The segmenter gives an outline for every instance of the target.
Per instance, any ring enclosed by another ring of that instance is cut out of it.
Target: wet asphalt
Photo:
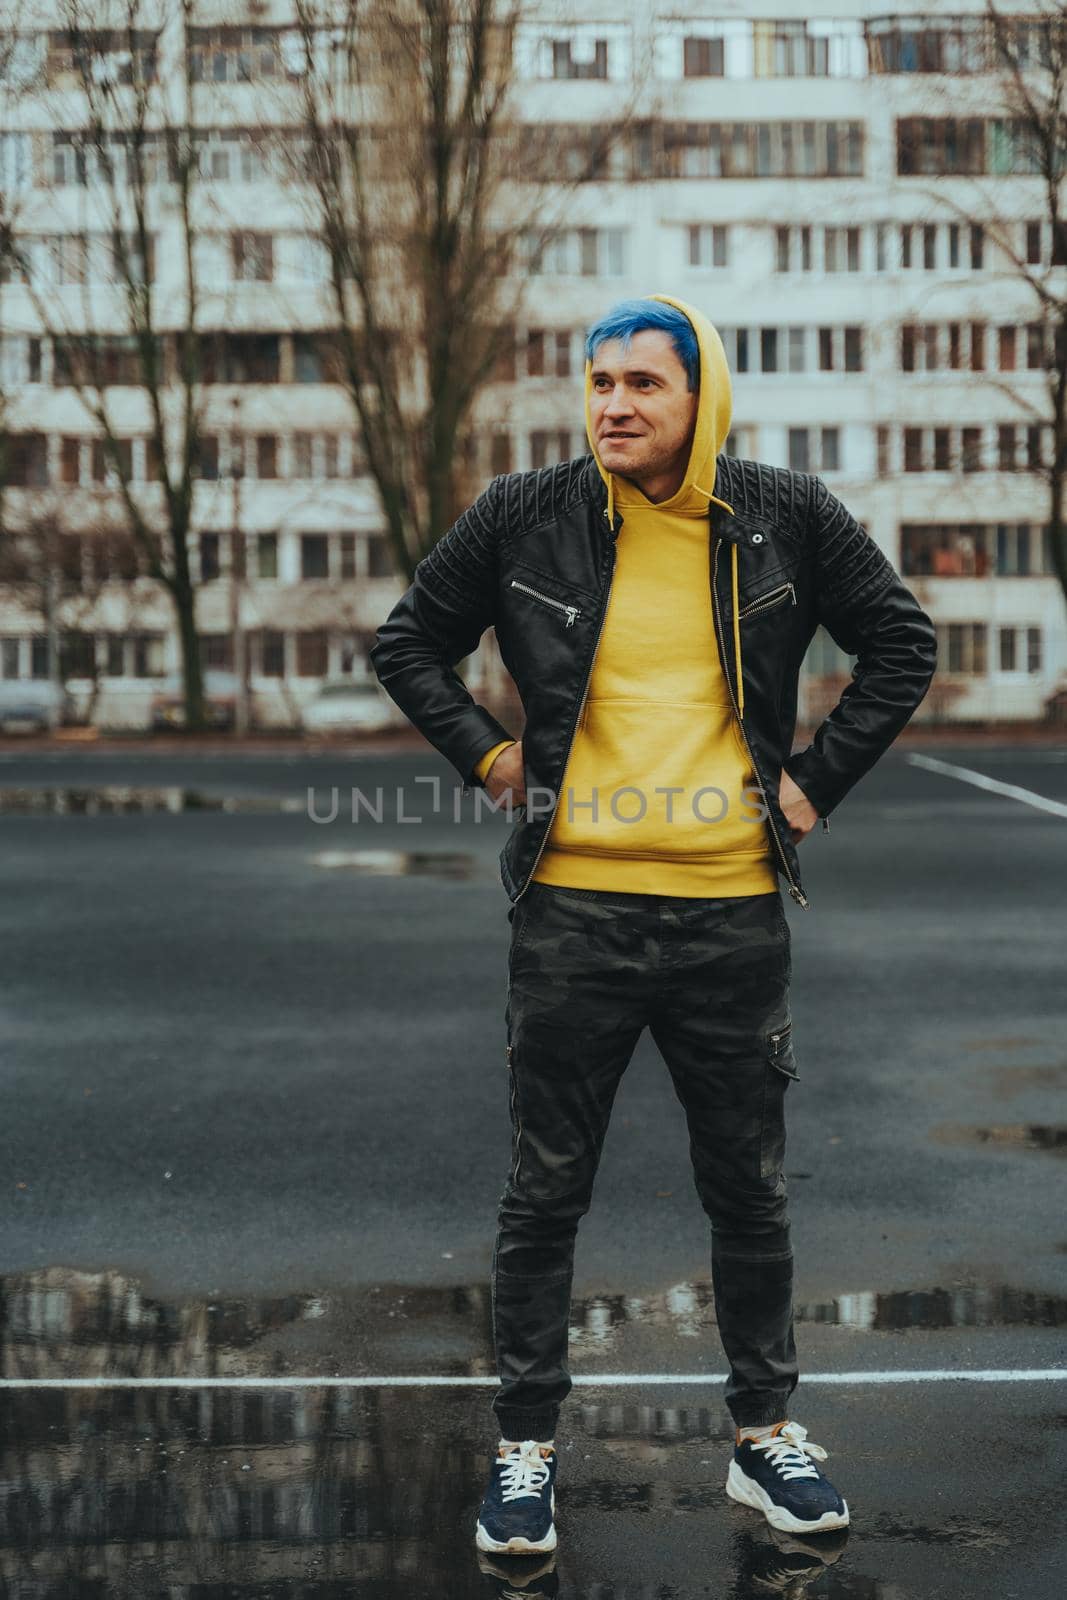
[[[0,1016],[5,1094],[0,1140],[6,1189],[0,1244],[0,1593],[6,1596],[545,1595],[597,1600],[812,1594],[893,1600],[1062,1593],[1067,1383],[1030,1375],[1067,1368],[1067,1222],[1062,1201],[1067,1069],[1067,820],[916,766],[896,749],[801,849],[811,910],[792,907],[794,1031],[801,1082],[790,1089],[788,1159],[802,1378],[793,1413],[831,1453],[825,1467],[849,1500],[853,1526],[837,1547],[794,1548],[721,1492],[730,1450],[704,1222],[688,1170],[684,1121],[655,1048],[643,1038],[619,1096],[592,1210],[579,1234],[572,1327],[574,1390],[559,1431],[559,1556],[549,1571],[481,1571],[470,1539],[493,1434],[487,1272],[509,1141],[503,1019],[508,923],[496,863],[507,820],[482,817],[434,755],[37,752],[0,750]],[[1067,804],[1067,750],[923,747],[925,753]],[[380,1384],[394,1375],[463,1380],[435,1387]],[[995,1381],[887,1375],[1000,1373]]]

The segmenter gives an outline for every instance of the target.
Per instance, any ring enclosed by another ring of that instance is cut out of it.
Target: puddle
[[[105,785],[92,787],[0,788],[0,813],[11,815],[101,815],[202,812],[278,814],[304,812],[305,800],[288,796],[279,800],[247,796],[217,796],[176,786],[152,787]]]
[[[1033,1089],[1046,1089],[1057,1090],[1067,1085],[1067,1062],[1048,1065],[1020,1066],[1007,1066],[990,1069],[990,1077],[994,1091],[1000,1097],[1004,1098]]]
[[[956,1327],[1058,1327],[1067,1325],[1067,1298],[1004,1287],[970,1286],[891,1292],[857,1291],[823,1302],[797,1303],[794,1310],[795,1322],[864,1330],[946,1329]],[[571,1346],[572,1350],[609,1346],[621,1325],[635,1321],[644,1326],[670,1327],[676,1336],[701,1337],[716,1324],[711,1283],[677,1285],[664,1294],[648,1297],[606,1296],[576,1302],[572,1309]]]
[[[933,1129],[933,1136],[938,1142],[948,1144],[966,1144],[1022,1150],[1036,1150],[1062,1155],[1067,1153],[1067,1125],[1017,1124],[982,1127],[948,1124]]]
[[[1021,1533],[947,1508],[943,1523],[915,1523],[874,1510],[851,1533],[814,1540],[773,1533],[756,1512],[727,1501],[722,1488],[733,1428],[718,1394],[706,1404],[659,1405],[572,1396],[561,1454],[569,1533],[554,1560],[503,1567],[477,1558],[470,1535],[488,1461],[485,1406],[494,1387],[439,1389],[323,1384],[321,1377],[383,1372],[426,1370],[490,1374],[488,1286],[399,1287],[255,1297],[209,1295],[169,1302],[121,1271],[85,1272],[56,1266],[0,1279],[0,1368],[7,1379],[128,1374],[157,1380],[156,1386],[0,1387],[0,1593],[15,1600],[169,1596],[171,1600],[335,1600],[358,1593],[379,1600],[411,1600],[412,1595],[599,1600],[752,1600],[757,1593],[819,1594],[840,1600],[911,1600],[922,1591],[850,1569],[898,1559],[887,1545],[990,1551],[1012,1548]],[[804,1318],[860,1326],[946,1326],[992,1322],[1063,1322],[1066,1305],[1008,1289],[974,1289],[888,1295],[852,1295],[802,1310]],[[588,1298],[575,1306],[578,1327],[601,1326],[614,1315],[692,1319],[708,1310],[710,1286],[680,1284],[659,1296],[619,1302]],[[975,1592],[962,1572],[959,1594]]]
[[[963,1041],[962,1048],[973,1051],[995,1050],[1005,1052],[1040,1045],[1042,1040],[1034,1037],[1026,1036],[984,1036]]]
[[[437,876],[452,879],[467,879],[474,875],[476,868],[475,856],[461,852],[420,852],[364,849],[360,850],[327,850],[318,852],[311,857],[313,865],[329,870],[343,870],[378,876]]]
[[[0,1371],[8,1379],[57,1379],[92,1376],[163,1379],[170,1377],[331,1378],[381,1372],[481,1377],[494,1375],[489,1284],[413,1287],[392,1285],[260,1298],[205,1296],[170,1301],[147,1292],[136,1279],[115,1270],[92,1273],[57,1267],[0,1279]],[[796,1305],[796,1322],[861,1330],[892,1330],[997,1327],[1053,1328],[1067,1326],[1067,1298],[1008,1286],[968,1285],[889,1292],[859,1291]],[[673,1337],[716,1338],[712,1287],[707,1280],[680,1284],[649,1296],[589,1296],[572,1302],[571,1345],[574,1353],[603,1351],[625,1325],[669,1329]],[[641,1427],[649,1432],[651,1411]]]

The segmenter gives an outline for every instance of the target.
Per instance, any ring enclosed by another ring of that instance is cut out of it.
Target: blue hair
[[[698,392],[700,376],[700,355],[695,331],[687,316],[675,307],[660,301],[648,299],[631,299],[617,302],[588,332],[585,348],[586,358],[591,361],[602,344],[610,340],[620,340],[624,353],[628,353],[632,336],[645,329],[667,332],[671,338],[673,347],[686,372],[689,391]]]

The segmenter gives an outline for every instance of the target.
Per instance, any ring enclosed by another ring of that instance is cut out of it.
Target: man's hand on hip
[[[778,801],[790,829],[793,842],[798,843],[813,829],[818,820],[818,812],[787,772],[782,771]],[[493,772],[499,763],[494,763]]]
[[[500,752],[492,764],[484,780],[484,786],[494,801],[500,800],[510,788],[512,806],[526,805],[526,797],[521,739]]]

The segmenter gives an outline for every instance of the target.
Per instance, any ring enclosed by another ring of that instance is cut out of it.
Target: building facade
[[[613,300],[662,290],[699,304],[721,330],[735,382],[731,453],[819,474],[876,538],[936,620],[941,666],[921,718],[1039,719],[1067,673],[1064,600],[1052,568],[1042,467],[1051,445],[1044,331],[1019,265],[1053,274],[1062,261],[1012,119],[1004,115],[983,6],[963,0],[947,15],[835,0],[816,20],[795,0],[777,0],[773,18],[752,17],[750,5],[705,3],[532,8],[516,38],[517,106],[522,122],[553,130],[571,186],[556,227],[529,242],[524,316],[515,357],[477,401],[484,477],[585,453],[582,407],[583,331]],[[265,725],[292,724],[326,677],[365,676],[372,633],[399,591],[347,395],[325,379],[321,357],[326,265],[297,197],[252,134],[273,107],[283,127],[284,85],[302,71],[291,11],[273,0],[242,25],[231,6],[205,3],[195,37],[194,102],[206,209],[197,240],[212,349],[205,366],[205,437],[194,509],[197,619],[206,666],[232,666],[235,624],[245,642],[254,716]],[[103,725],[138,725],[179,656],[168,603],[128,549],[94,537],[116,493],[99,437],[38,314],[42,291],[74,322],[88,293],[105,316],[110,288],[107,237],[90,219],[94,176],[77,150],[78,91],[58,16],[36,7],[1,58],[6,79],[0,168],[36,293],[12,270],[0,290],[0,373],[9,441],[5,513],[62,528],[64,675]],[[24,581],[0,596],[0,677],[48,674],[43,597]],[[116,336],[109,374],[133,478],[152,493],[142,391],[129,382],[130,352]],[[807,660],[801,713],[816,720],[838,696],[852,662],[821,632]],[[180,242],[162,183],[147,272],[164,300]],[[472,666],[472,683],[491,695],[505,686],[490,638]],[[143,35],[160,74],[176,70],[166,29]],[[1022,15],[1017,38],[1033,44]]]

